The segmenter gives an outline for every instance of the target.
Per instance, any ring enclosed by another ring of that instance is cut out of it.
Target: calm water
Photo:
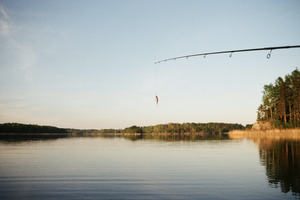
[[[244,140],[214,139],[188,140],[180,140],[172,138],[165,139],[136,139],[92,137],[58,138],[36,138],[18,139],[1,137],[0,142],[0,199],[294,199],[299,198],[300,142],[296,141],[277,140],[271,141],[242,139]]]

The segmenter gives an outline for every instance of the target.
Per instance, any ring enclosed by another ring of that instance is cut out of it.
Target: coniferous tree
[[[262,100],[262,104],[258,108],[258,116],[257,120],[261,120],[270,121],[274,126],[279,128],[284,127],[284,128],[295,127],[300,127],[300,71],[296,68],[291,74],[287,75],[283,78],[279,77],[276,79],[274,84],[265,85],[264,88]]]

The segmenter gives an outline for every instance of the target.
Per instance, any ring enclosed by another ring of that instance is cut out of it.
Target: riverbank
[[[255,130],[247,130],[243,131],[239,130],[235,130],[228,132],[228,135],[230,139],[237,139],[250,138],[259,137],[269,139],[300,139],[300,129],[281,129],[283,130],[277,129],[272,129],[270,130],[259,131]]]

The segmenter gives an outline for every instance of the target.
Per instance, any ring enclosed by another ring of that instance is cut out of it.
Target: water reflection
[[[292,139],[287,137],[269,137],[266,135],[252,136],[254,135],[245,137],[254,141],[258,145],[259,157],[261,164],[265,167],[267,179],[270,187],[275,188],[280,188],[281,192],[286,193],[292,193],[296,198],[300,198],[300,138],[296,139]],[[128,150],[132,156],[135,151],[135,148],[149,144],[150,143],[145,143],[145,140],[152,140],[173,142],[180,141],[187,141],[188,145],[192,141],[207,140],[216,141],[220,140],[241,139],[245,136],[236,138],[231,135],[223,134],[217,134],[215,135],[202,135],[204,136],[196,135],[139,135],[135,136],[131,135],[123,136],[89,136],[89,138],[109,138],[122,137],[129,141],[139,141],[138,146],[134,146],[134,151]],[[56,141],[65,138],[70,138],[70,136],[58,136],[60,135],[52,136],[47,135],[45,136],[23,136],[0,136],[0,143],[9,144],[18,144],[26,142],[49,141]],[[102,148],[100,152],[97,149],[97,154],[102,151],[104,152],[109,151],[104,148],[111,148],[115,143],[109,140],[101,140],[102,143],[99,145],[100,140],[88,140],[97,142],[97,146],[89,145],[83,152],[93,149],[98,148],[98,145]],[[201,158],[207,162],[201,162],[201,164],[212,162],[215,154],[209,154],[206,158],[206,154],[197,154],[197,156],[204,156]],[[158,158],[154,156],[156,151],[161,155],[161,149],[158,151],[156,146],[154,147],[157,149],[152,149],[150,154],[147,154],[148,158],[155,157],[150,163],[155,162]],[[201,148],[195,143],[193,143],[193,151],[189,152],[191,155],[196,148],[200,148],[202,152],[206,152],[204,144]],[[43,146],[40,150],[46,154],[51,154]],[[74,152],[66,148],[65,151],[60,153],[64,154]],[[139,160],[132,160],[136,165],[140,165]],[[69,143],[80,142],[84,142],[80,140],[73,140]],[[121,142],[122,140],[118,140],[123,147],[127,145]],[[65,144],[66,140],[61,140],[61,144]],[[186,146],[186,150],[190,150],[191,146]],[[217,146],[223,149],[226,146]],[[137,143],[128,142],[132,145]],[[91,160],[103,160],[102,156],[100,159]],[[216,166],[211,164],[210,168]],[[187,157],[189,154],[183,154]],[[225,161],[230,158],[224,158]],[[120,150],[119,146],[116,151]],[[91,156],[90,152],[87,156]],[[214,149],[213,147],[210,151]],[[232,168],[232,166],[227,168]]]
[[[188,141],[207,140],[228,140],[229,138],[227,134],[216,134],[198,135],[193,135],[189,134],[191,135],[135,135],[137,136],[133,135],[122,136],[125,138],[133,141],[140,140],[152,140],[171,141]]]
[[[260,143],[259,148],[259,153],[261,162],[266,168],[266,174],[270,186],[275,188],[280,187],[281,191],[284,193],[292,192],[293,195],[300,197],[300,181],[299,177],[300,173],[300,140],[275,140],[271,141],[264,141]]]
[[[0,143],[7,143],[5,144],[12,143],[21,143],[26,142],[43,141],[47,141],[60,139],[64,138],[68,138],[70,136],[64,135],[0,135]]]
[[[267,179],[270,187],[273,188],[280,188],[282,193],[287,193],[291,192],[295,197],[300,199],[300,139],[300,135],[291,132],[277,133],[256,133],[248,132],[250,133],[238,134],[233,133],[229,135],[229,139],[241,139],[245,138],[250,139],[257,143],[259,147],[259,151],[260,161],[263,166],[265,166]]]
[[[116,138],[116,137],[120,138],[124,138],[132,141],[143,140],[151,140],[172,141],[187,141],[208,140],[229,140],[229,138],[227,134],[209,134],[207,135],[101,135],[91,136],[93,135],[85,136],[79,136],[57,135],[5,135],[0,135],[0,142],[5,143],[18,143],[23,142],[38,141],[42,141],[55,140],[65,138],[81,138],[79,137],[88,138],[86,137],[93,138]]]

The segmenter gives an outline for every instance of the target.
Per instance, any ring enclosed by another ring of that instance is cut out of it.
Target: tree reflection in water
[[[266,167],[266,173],[268,180],[270,186],[275,188],[280,187],[282,192],[286,193],[291,192],[295,196],[299,198],[300,196],[300,176],[299,178],[300,172],[300,140],[274,140],[267,142],[267,140],[263,142],[260,140],[260,145],[259,152],[260,158],[262,165]]]
[[[157,134],[151,135],[149,134],[141,135],[135,136],[137,135],[132,135],[122,136],[126,139],[133,140],[131,141],[142,140],[152,140],[171,141],[188,141],[207,140],[229,140],[229,138],[227,134],[221,134],[217,133],[219,134],[213,134],[195,135],[192,134],[188,135],[183,135],[185,134],[177,135],[168,134],[164,135],[155,135]]]

